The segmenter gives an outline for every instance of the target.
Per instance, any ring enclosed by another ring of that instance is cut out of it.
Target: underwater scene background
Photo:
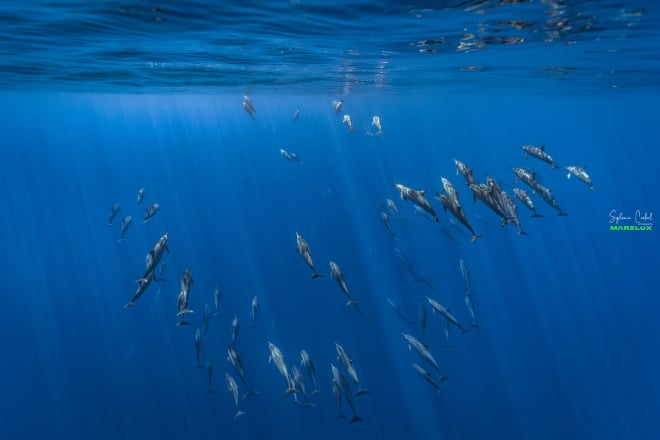
[[[0,72],[0,208],[0,282],[2,286],[0,435],[4,438],[465,438],[658,438],[660,334],[657,322],[660,250],[654,223],[658,197],[658,7],[652,2],[567,1],[301,2],[164,2],[152,4],[9,2],[1,15]],[[518,227],[510,210],[499,216],[468,187],[454,160],[468,164],[478,184],[490,177],[513,199],[515,188],[527,189],[538,217],[516,198]],[[451,181],[476,238],[435,196],[448,195],[441,178]],[[439,221],[401,195],[395,182],[424,193]],[[550,193],[556,207],[514,174],[512,167],[525,168]],[[522,145],[544,146],[557,168],[522,151]],[[309,245],[316,278],[301,254],[297,234]],[[301,361],[301,349],[312,357],[317,385]],[[589,174],[593,188],[568,171],[574,165]],[[330,260],[340,266],[347,292],[331,274]],[[228,359],[228,350],[240,354],[245,377]],[[281,373],[273,346],[282,352],[287,374]],[[228,376],[237,384],[236,401],[228,389]],[[191,313],[177,316],[180,299]],[[147,206],[159,207],[145,223]],[[155,251],[166,233],[167,250]],[[124,307],[144,285],[133,307]],[[337,356],[343,347],[351,361]]]

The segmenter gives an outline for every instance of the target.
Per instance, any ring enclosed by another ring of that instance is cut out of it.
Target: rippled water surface
[[[435,88],[467,90],[486,83],[490,89],[550,88],[564,80],[574,90],[657,87],[660,79],[659,7],[652,1],[491,0],[465,1],[331,1],[307,0],[275,1],[167,1],[138,3],[107,1],[72,2],[68,1],[5,0],[0,15],[0,87],[7,89],[44,89],[90,91],[168,91],[211,90],[230,87],[250,91],[267,87],[306,93],[324,92],[347,93],[375,88],[389,92]]]

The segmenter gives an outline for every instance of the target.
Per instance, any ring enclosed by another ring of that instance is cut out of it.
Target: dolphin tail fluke
[[[525,231],[521,230],[518,233],[519,236],[523,235],[527,236],[528,235]]]
[[[553,163],[554,164],[551,164],[552,169],[558,169],[563,167],[557,165]]]
[[[212,389],[210,387],[207,391],[208,394],[213,394],[216,392]]]
[[[321,274],[314,272],[316,273],[314,273],[310,276],[310,280],[311,280],[318,278],[323,277],[325,276]]]
[[[349,422],[350,423],[362,422],[362,419],[356,415],[352,417]]]
[[[126,241],[126,239],[124,238],[120,238],[122,239],[117,240],[117,243],[121,243]]]
[[[127,308],[131,308],[135,305],[133,301],[131,301],[125,305],[124,306],[125,310]]]
[[[595,188],[592,186],[590,186],[589,189],[591,191],[595,191]]]
[[[315,404],[311,402],[307,402],[304,406],[305,409],[316,407],[316,404]]]
[[[211,315],[213,316],[220,316],[220,313],[218,312],[216,312]]]
[[[359,388],[356,393],[356,396],[360,396],[366,394],[370,394],[372,393],[368,390],[363,388]]]
[[[182,326],[190,325],[190,323],[186,321],[182,320],[183,321],[179,321],[176,325],[177,327]]]
[[[319,389],[315,389],[312,393],[312,395],[317,395],[321,393],[321,390]]]
[[[568,214],[562,211],[560,211],[558,215],[559,216],[568,216]]]
[[[439,217],[436,215],[434,215],[434,220],[435,222],[439,222]]]
[[[343,419],[345,418],[345,415],[342,413],[341,412],[338,416],[338,418]]]
[[[297,391],[295,387],[291,387],[287,389],[284,394],[285,397],[290,395],[293,394],[297,394]]]
[[[239,410],[235,413],[233,420],[235,420],[242,416],[247,414],[246,412]]]
[[[258,326],[254,323],[253,323],[249,326],[252,328],[256,328]]]
[[[347,301],[345,305],[348,306],[353,305],[357,305],[355,306],[359,305],[359,302],[351,299]]]
[[[480,326],[478,324],[474,323],[470,326],[473,328],[480,328]]]
[[[541,218],[546,216],[539,214],[535,213],[530,217],[535,218]]]
[[[185,314],[194,313],[194,311],[190,309],[184,309],[176,314],[176,316],[181,316]]]
[[[471,242],[475,242],[478,238],[480,238],[484,236],[481,234],[476,234],[472,236],[471,241]]]

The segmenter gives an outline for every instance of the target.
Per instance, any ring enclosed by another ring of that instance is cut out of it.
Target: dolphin
[[[426,297],[431,306],[434,313],[438,313],[442,316],[447,319],[448,322],[454,325],[464,332],[468,332],[456,319],[450,312],[450,310],[445,308],[438,302],[428,297]]]
[[[212,362],[210,357],[207,357],[207,360],[205,365],[205,369],[207,374],[208,383],[209,389],[208,387],[207,393],[213,393],[212,386],[213,366]]]
[[[571,176],[574,176],[588,185],[590,190],[593,191],[594,189],[591,178],[586,171],[584,167],[574,166],[568,166],[564,168],[568,171],[567,177],[569,180]]]
[[[420,376],[428,382],[435,388],[439,391],[440,391],[440,387],[439,383],[435,381],[432,377],[431,373],[421,367],[418,364],[414,363],[412,365],[413,367]],[[439,381],[443,381],[447,379],[446,377],[441,375]]]
[[[354,402],[351,394],[350,387],[348,382],[339,371],[332,363],[331,368],[333,376],[333,390],[336,384],[337,388],[341,393],[349,404],[353,413],[353,417],[350,419],[349,423],[353,423],[362,421],[360,417],[357,416]],[[340,410],[341,412],[341,405]]]
[[[445,211],[449,210],[455,218],[469,230],[472,235],[471,242],[475,241],[483,235],[479,234],[476,234],[469,222],[464,212],[460,206],[453,200],[447,195],[437,193],[437,197],[439,198],[443,205],[443,210]]]
[[[200,364],[200,355],[202,339],[201,332],[199,328],[197,328],[195,333],[194,340],[194,344],[196,355],[196,364],[197,362],[196,368],[200,369],[204,367]]]
[[[256,319],[259,306],[257,296],[254,296],[251,303],[251,316],[252,320],[251,327],[256,327]]]
[[[454,163],[456,164],[457,168],[457,175],[462,174],[466,181],[468,186],[472,185],[477,183],[474,177],[472,169],[464,163],[459,160],[454,159]]]
[[[430,204],[424,197],[426,192],[425,190],[416,191],[402,184],[394,183],[395,187],[399,190],[400,194],[400,198],[405,201],[410,200],[414,204],[418,206],[433,217],[434,221],[438,222],[439,219],[435,211]]]
[[[339,266],[334,262],[330,260],[331,277],[335,279],[348,299],[346,306],[352,305],[355,306],[358,311],[360,311],[358,305],[359,303],[352,298],[349,292],[345,281],[344,276]]]
[[[414,350],[421,356],[431,365],[435,368],[434,369],[440,373],[440,369],[436,361],[428,349],[428,347],[415,338],[415,337],[405,333],[401,333],[404,338],[408,343],[409,350]]]
[[[237,351],[230,345],[229,345],[227,349],[228,355],[227,359],[231,364],[234,369],[243,383],[245,384],[247,383],[245,370],[240,357]]]
[[[284,357],[280,349],[268,340],[268,345],[270,353],[268,360],[269,364],[271,362],[275,363],[276,366],[281,375],[284,377],[287,383],[287,390],[285,391],[285,395],[293,394],[296,393],[295,386],[293,386],[292,380],[289,374],[288,369],[286,365]]]
[[[358,378],[357,373],[353,365],[353,362],[344,348],[339,344],[335,342],[336,349],[338,353],[338,361],[340,361],[344,367],[355,383],[358,387],[356,394],[356,396],[371,393],[366,389],[360,387]]]
[[[216,286],[213,296],[214,298],[215,311],[212,316],[218,316],[220,315],[219,310],[219,306],[222,295],[222,293],[219,287],[220,286]]]
[[[301,235],[296,232],[297,248],[296,247],[297,252],[301,255],[306,263],[313,273],[310,277],[310,279],[318,278],[324,276],[316,272],[312,258],[311,253],[310,247],[306,241]]]
[[[235,347],[238,336],[240,328],[240,323],[236,315],[235,316],[231,323],[232,344],[233,347],[234,345]]]
[[[121,238],[117,242],[121,242],[125,241],[125,235],[129,227],[131,226],[132,222],[132,218],[130,215],[125,217],[122,221],[121,230]]]
[[[155,245],[153,249],[147,254],[146,259],[146,269],[143,278],[146,278],[147,274],[154,271],[156,267],[159,263],[164,253],[167,252],[169,253],[169,249],[167,245],[168,237],[168,233],[165,233],[158,241]]]
[[[194,313],[194,311],[187,308],[189,297],[190,289],[193,283],[194,284],[191,273],[190,269],[186,268],[182,276],[181,283],[181,287],[179,295],[177,301],[178,308],[178,312],[175,316],[181,316],[181,320],[175,325],[179,326],[188,325],[189,323],[185,321],[184,314],[190,313]]]
[[[147,206],[145,216],[142,223],[146,223],[153,219],[153,218],[157,213],[159,210],[159,205],[158,203],[154,203]]]
[[[234,416],[234,420],[241,416],[247,414],[239,409],[238,408],[238,386],[234,378],[227,372],[225,376],[226,378],[227,389],[231,396],[237,409],[237,411]]]
[[[128,308],[134,306],[135,301],[141,297],[147,289],[154,278],[154,274],[152,270],[144,277],[135,281],[138,285],[137,289],[130,301],[130,302],[125,305],[124,308]]]
[[[550,155],[545,152],[545,146],[538,147],[530,145],[524,145],[520,147],[525,153],[525,159],[527,159],[530,155],[538,159],[551,165],[553,169],[560,168],[554,161]]]
[[[210,306],[207,304],[205,304],[203,309],[202,316],[202,321],[203,335],[206,336],[208,332],[208,329],[210,317]]]
[[[111,212],[108,223],[108,226],[112,226],[112,223],[114,219],[119,213],[121,210],[121,206],[118,202],[117,204],[114,204],[111,208]]]
[[[243,101],[242,105],[245,111],[248,113],[252,120],[256,120],[255,119],[256,110],[252,101],[250,97],[246,95],[243,96]]]
[[[314,388],[312,395],[315,395],[321,392],[317,387],[315,368],[311,358],[304,348],[300,353],[301,357],[301,366],[305,368],[308,374],[312,380]]]
[[[514,197],[521,201],[529,210],[533,212],[532,217],[543,217],[543,215],[537,214],[535,207],[530,195],[527,191],[520,188],[513,188]]]
[[[139,206],[146,194],[146,189],[143,187],[138,190],[137,197],[137,202]]]

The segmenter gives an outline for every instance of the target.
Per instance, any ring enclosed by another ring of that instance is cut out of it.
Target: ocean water
[[[5,1],[0,13],[0,284],[5,318],[0,321],[0,438],[440,438],[441,439],[655,439],[660,436],[659,243],[654,224],[659,207],[657,169],[660,123],[660,8],[653,1],[337,1],[196,2],[121,3],[111,2]],[[503,221],[471,192],[455,169],[454,158],[469,164],[478,183],[494,177],[502,189],[528,188],[540,216],[535,218],[520,202],[517,211],[525,236]],[[152,283],[131,308],[125,308],[145,273],[145,256],[166,232],[168,249],[154,272],[163,279]],[[475,241],[434,195],[442,190],[441,176],[452,181],[471,226],[481,237]],[[269,340],[281,350],[290,374],[297,365],[307,387],[285,397],[289,386],[269,357]],[[512,166],[531,170],[568,216],[562,216],[514,175]],[[425,191],[438,223],[401,198],[394,182]],[[214,313],[214,289],[220,288],[219,316],[209,317],[208,332],[201,337],[199,364],[214,366],[210,382],[205,368],[199,368],[194,343],[206,303]],[[182,275],[188,267],[193,279],[184,326],[176,326]],[[247,384],[227,360],[233,318],[241,322],[235,349],[242,357]],[[296,251],[296,232],[310,247],[315,269],[325,276],[310,281],[311,270]],[[332,390],[332,363],[349,383],[340,410]],[[445,334],[445,318],[432,311],[428,298],[443,304],[467,331],[455,327]],[[413,335],[432,352],[441,372],[411,348],[401,333]],[[561,168],[524,155],[521,145],[543,146]],[[365,396],[337,357],[335,342],[346,348]],[[467,265],[477,328],[464,302],[467,284],[459,271],[459,260]],[[314,362],[319,394],[300,363],[300,350],[306,350]],[[354,308],[331,275],[329,261],[341,266]],[[565,166],[586,167],[594,190],[566,172]],[[238,406],[227,389],[225,373],[234,376],[239,388]],[[146,206],[158,202],[160,211],[144,223]],[[133,221],[120,242],[122,221],[129,214]],[[430,373],[431,385],[411,366],[415,363]],[[424,333],[419,322],[420,303],[428,315]],[[259,308],[252,328],[251,301],[256,295]],[[242,107],[248,95],[256,112],[252,116]],[[296,154],[301,162],[286,160],[280,149]],[[384,205],[391,198],[400,214],[397,216]],[[122,205],[109,227],[112,205]],[[138,205],[138,189],[145,188],[145,199]],[[391,224],[391,234],[380,216],[383,211]],[[382,132],[371,122],[379,116]]]

